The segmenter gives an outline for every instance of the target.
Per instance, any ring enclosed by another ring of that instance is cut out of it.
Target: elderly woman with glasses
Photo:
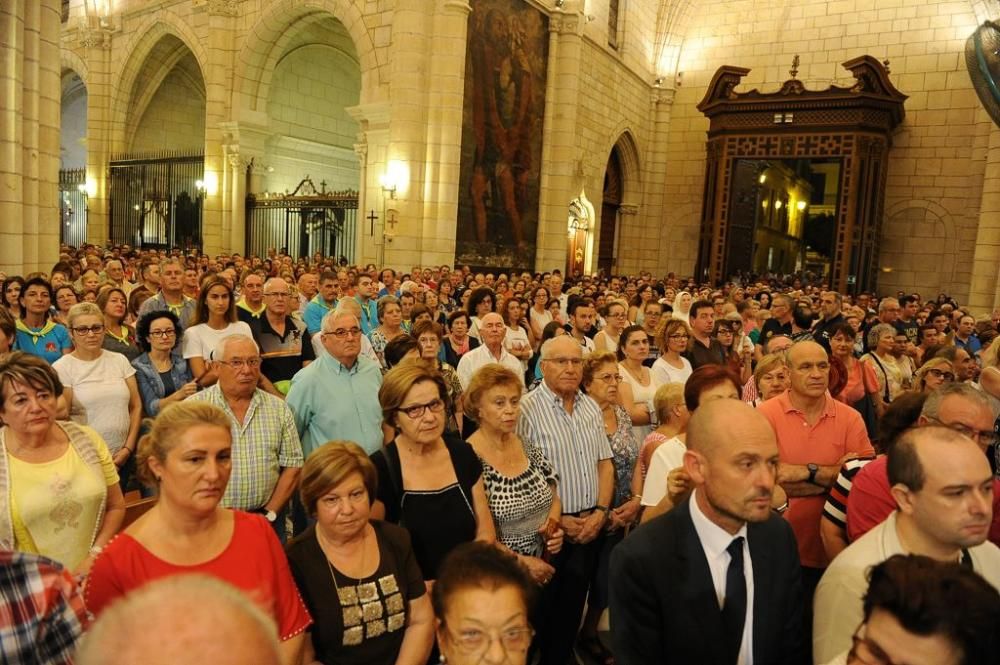
[[[104,441],[91,429],[72,422],[57,422],[58,399],[64,390],[57,374],[43,359],[22,352],[13,352],[0,360],[0,496],[0,549],[42,554],[81,574],[86,574],[96,556],[118,530],[124,515],[124,502],[115,465]]]
[[[196,393],[197,388],[187,364],[179,352],[182,336],[178,317],[168,310],[150,312],[140,317],[137,327],[138,342],[144,353],[131,362],[134,368],[145,414],[153,418],[168,404],[180,401]]]
[[[495,541],[496,536],[482,477],[482,465],[471,446],[457,437],[444,435],[446,412],[447,388],[440,374],[420,363],[403,362],[385,375],[379,393],[384,423],[395,432],[394,439],[371,456],[378,473],[378,489],[372,517],[404,526],[410,532],[416,557],[426,580],[436,579],[443,558],[458,544],[474,540]]]
[[[288,544],[286,549],[292,573],[314,621],[306,642],[304,662],[329,664],[420,665],[426,663],[434,641],[433,610],[407,531],[397,525],[371,519],[371,507],[377,493],[377,472],[362,447],[348,441],[331,441],[317,448],[308,458],[302,470],[299,490],[302,504],[316,522]]]
[[[515,558],[495,547],[479,542],[461,545],[447,558],[432,593],[433,608],[437,617],[437,639],[441,654],[441,662],[451,665],[476,665],[485,663],[508,665],[527,665],[530,647],[534,632],[530,622],[537,599],[537,588]]]
[[[93,303],[80,303],[71,308],[68,322],[75,347],[72,353],[57,360],[53,365],[64,387],[65,398],[74,421],[87,424],[99,434],[111,452],[116,465],[121,469],[135,452],[142,413],[142,404],[133,368],[124,355],[102,349],[104,338],[104,313]]]

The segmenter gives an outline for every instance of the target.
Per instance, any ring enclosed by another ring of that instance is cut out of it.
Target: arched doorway
[[[87,188],[86,175],[87,153],[87,112],[88,96],[86,87],[80,75],[71,69],[67,69],[62,72],[61,89],[59,198],[60,208],[60,242],[78,247],[87,241]]]
[[[613,274],[617,263],[616,258],[616,246],[618,234],[618,220],[619,210],[623,202],[623,173],[619,149],[617,145],[611,151],[605,173],[601,212],[597,267],[599,271],[606,275]]]

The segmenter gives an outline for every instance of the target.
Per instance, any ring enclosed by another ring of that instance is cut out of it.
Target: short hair
[[[150,334],[150,329],[153,321],[164,318],[170,320],[174,327],[175,333],[174,344],[172,348],[175,349],[179,346],[182,340],[183,332],[180,321],[176,314],[168,310],[155,310],[142,315],[139,319],[136,325],[136,335],[138,344],[141,350],[148,353],[152,348],[149,340]]]
[[[753,372],[754,385],[759,387],[760,379],[764,375],[773,371],[779,366],[787,368],[788,364],[786,353],[782,351],[769,354],[762,357]]]
[[[594,302],[591,298],[583,297],[574,299],[568,303],[567,310],[567,316],[575,316],[578,308],[594,307]]]
[[[918,333],[917,335],[918,343],[922,343],[924,339],[926,332],[931,330],[938,331],[934,325],[927,323],[929,324],[922,325],[918,327]]]
[[[526,614],[531,615],[537,599],[537,588],[524,568],[513,555],[489,543],[478,541],[473,541],[456,546],[443,561],[431,593],[433,609],[441,624],[445,625],[448,608],[456,594],[469,589],[482,589],[495,590],[512,586],[519,594],[523,602]]]
[[[19,298],[19,302],[23,302],[26,291],[32,286],[40,286],[45,288],[49,295],[50,300],[54,302],[54,294],[50,282],[42,276],[36,276],[30,278],[23,282]]]
[[[797,306],[792,311],[792,317],[795,324],[798,328],[808,329],[811,327],[813,320],[813,312],[808,308],[801,306]]]
[[[843,296],[840,292],[833,290],[829,290],[821,293],[821,295],[829,295],[833,296],[835,302],[838,307],[841,307],[843,302]]]
[[[377,304],[377,316],[380,323],[383,322],[385,310],[388,306],[393,305],[400,306],[400,299],[389,294],[378,299]]]
[[[221,361],[225,356],[226,349],[231,343],[245,341],[251,342],[259,355],[260,348],[256,341],[253,337],[237,333],[222,337],[216,344],[214,348],[210,351],[209,356],[206,360],[217,362]]]
[[[867,622],[876,609],[888,613],[908,632],[923,636],[942,635],[961,655],[958,662],[964,665],[976,665],[995,662],[1000,646],[997,629],[1000,624],[1000,593],[976,572],[955,562],[940,562],[925,556],[896,554],[871,568],[868,574],[869,584],[863,603],[864,617]]]
[[[900,484],[915,492],[920,491],[923,487],[926,477],[917,452],[918,439],[934,436],[935,444],[959,442],[969,440],[964,435],[948,427],[937,425],[930,425],[922,427],[910,428],[902,433],[891,448],[887,456],[887,473],[890,486]]]
[[[437,388],[440,399],[447,404],[448,400],[448,393],[447,386],[441,373],[435,369],[431,369],[422,363],[401,363],[388,371],[385,375],[378,393],[378,397],[382,410],[384,423],[391,427],[395,427],[395,416],[410,390],[419,383],[428,382],[434,383]]]
[[[87,316],[94,316],[100,318],[103,326],[104,315],[100,308],[96,304],[89,302],[80,302],[71,307],[67,315],[67,328],[73,328],[75,323],[80,317]]]
[[[208,322],[209,318],[207,303],[207,298],[210,290],[215,287],[220,286],[225,288],[229,297],[229,306],[226,316],[226,321],[231,324],[237,320],[236,303],[233,291],[228,282],[222,278],[217,276],[211,278],[204,283],[199,293],[195,310],[195,314],[191,325],[195,325]]]
[[[423,335],[429,333],[433,334],[438,337],[438,340],[443,339],[443,330],[439,323],[432,321],[423,321],[413,324],[411,331],[411,335],[416,341]]]
[[[708,364],[701,366],[694,370],[685,383],[684,393],[686,406],[690,412],[694,412],[698,407],[701,394],[705,391],[725,381],[731,382],[735,388],[738,396],[742,398],[741,384],[737,375],[728,366],[713,364]]]
[[[311,517],[315,517],[317,503],[319,499],[354,473],[360,473],[368,495],[370,505],[374,504],[377,494],[377,472],[367,453],[356,443],[344,440],[334,440],[319,446],[307,457],[301,471],[299,486],[299,496],[303,506]]]
[[[464,409],[464,413],[469,414],[472,419],[478,421],[479,417],[479,403],[483,395],[489,390],[499,387],[509,387],[516,388],[519,395],[523,392],[523,385],[517,374],[508,368],[497,363],[491,363],[481,367],[472,376],[467,387],[464,392],[462,398]]]
[[[885,310],[894,305],[899,306],[899,302],[896,298],[890,297],[886,297],[879,301],[878,310],[879,314],[880,313]]]
[[[669,421],[670,411],[678,406],[685,404],[684,391],[684,384],[675,382],[664,384],[658,387],[654,395],[653,401],[654,411],[657,417],[658,422],[662,424]]]
[[[830,328],[828,332],[831,339],[838,334],[842,335],[847,339],[852,340],[856,340],[857,336],[857,332],[849,323],[843,322],[844,323],[839,323]]]
[[[881,323],[872,327],[867,334],[867,340],[869,348],[873,350],[876,348],[881,337],[887,334],[895,336],[897,332],[894,326],[885,323]]]
[[[164,620],[175,620],[167,630],[148,631],[157,645],[173,647],[167,659],[178,656],[182,652],[193,661],[212,662],[228,648],[228,644],[206,644],[207,653],[184,652],[195,643],[205,643],[208,636],[219,637],[219,626],[225,624],[227,639],[235,639],[248,633],[260,636],[260,642],[253,641],[252,648],[267,647],[268,653],[257,651],[256,662],[262,665],[276,665],[282,661],[275,623],[258,604],[249,601],[245,593],[218,577],[199,573],[168,576],[148,583],[112,604],[100,615],[83,636],[75,657],[76,665],[106,665],[110,663],[137,662],[142,659],[140,652],[152,646],[137,637],[136,633],[147,627],[146,620],[151,617],[152,625],[162,630]],[[250,626],[226,620],[243,618]],[[205,627],[204,636],[190,633]]]
[[[458,309],[449,314],[448,319],[447,318],[449,328],[460,318],[465,318],[467,325],[471,325],[471,318],[469,314],[464,310]]]
[[[399,364],[410,352],[415,350],[419,352],[419,345],[416,339],[406,333],[397,336],[388,342],[383,350],[383,357],[387,368],[391,368]]]
[[[601,351],[599,352],[594,352],[588,355],[583,359],[582,380],[581,384],[585,387],[588,386],[593,382],[595,373],[598,368],[609,363],[615,365],[617,371],[618,360],[614,352],[608,351]]]
[[[113,293],[117,293],[121,295],[126,305],[126,316],[127,312],[128,296],[122,288],[115,286],[106,286],[100,290],[97,297],[96,304],[103,313],[104,310]]]
[[[0,358],[0,410],[4,408],[5,398],[2,391],[6,386],[16,383],[31,387],[38,391],[49,391],[56,397],[62,396],[64,389],[56,371],[41,357],[21,351],[13,351]]]
[[[941,413],[941,402],[952,395],[957,395],[988,409],[995,420],[997,415],[996,410],[989,398],[981,391],[966,383],[956,381],[951,383],[947,383],[928,395],[923,407],[920,411],[920,415],[937,420]]]
[[[880,452],[885,453],[892,449],[901,434],[916,425],[923,406],[928,396],[928,393],[914,391],[908,391],[901,394],[891,402],[882,417],[878,420],[876,436],[873,443]]]
[[[656,334],[656,339],[660,353],[665,354],[668,348],[669,337],[677,333],[678,329],[691,336],[691,328],[687,322],[680,319],[670,318],[660,327]]]
[[[625,355],[624,348],[629,338],[633,334],[638,333],[642,334],[643,339],[648,339],[648,335],[642,325],[630,325],[624,328],[619,338],[619,343],[615,352],[616,359],[620,362],[625,360]]]
[[[193,427],[205,425],[217,427],[226,431],[226,436],[231,436],[231,422],[229,416],[221,409],[206,401],[194,400],[185,400],[167,405],[152,422],[150,431],[140,438],[137,448],[136,471],[140,481],[147,487],[155,488],[158,482],[149,466],[149,459],[156,458],[160,463],[164,463],[169,453],[177,444],[183,433]]]
[[[714,311],[714,306],[710,300],[700,299],[694,302],[693,302],[689,309],[689,318],[692,319],[697,318],[699,311],[703,309],[710,309]]]
[[[467,304],[466,311],[470,316],[475,315],[479,304],[487,298],[490,298],[491,304],[491,312],[496,312],[497,299],[496,295],[490,287],[482,286],[471,291]]]

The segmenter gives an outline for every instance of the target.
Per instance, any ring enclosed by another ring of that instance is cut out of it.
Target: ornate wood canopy
[[[791,76],[776,93],[763,93],[755,89],[742,93],[735,90],[750,69],[725,65],[717,71],[697,108],[710,119],[707,146],[707,163],[697,275],[717,282],[740,270],[748,270],[752,252],[753,222],[731,210],[730,202],[735,162],[740,159],[839,159],[841,163],[839,195],[830,279],[832,287],[844,292],[873,289],[877,278],[877,263],[888,156],[894,130],[903,121],[905,96],[891,83],[887,66],[867,54],[843,63],[856,80],[851,87],[831,86],[824,90],[808,90],[797,77],[798,56],[790,72]]]

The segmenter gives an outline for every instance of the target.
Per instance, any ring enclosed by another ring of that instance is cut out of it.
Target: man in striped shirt
[[[602,534],[614,485],[612,453],[605,431],[602,413],[595,401],[581,392],[583,352],[579,342],[567,335],[548,340],[541,348],[542,383],[522,399],[518,435],[529,445],[538,446],[551,462],[559,478],[558,491],[563,513],[561,522],[566,538],[562,551],[552,562],[556,572],[549,584],[553,608],[559,609],[543,619],[547,624],[540,632],[542,663],[564,665],[570,660],[587,595],[602,543]]]

